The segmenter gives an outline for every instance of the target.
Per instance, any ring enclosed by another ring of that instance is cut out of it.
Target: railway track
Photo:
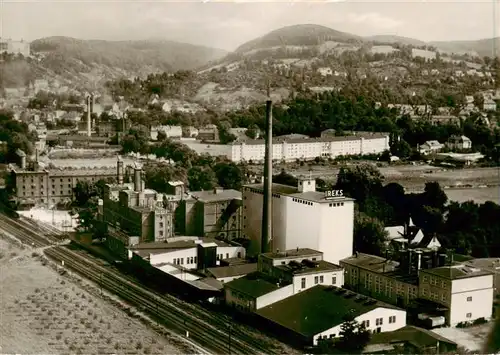
[[[261,333],[254,334],[245,327],[238,324],[230,328],[227,316],[209,311],[199,305],[186,303],[171,295],[161,295],[138,284],[133,277],[122,275],[118,270],[100,265],[91,256],[61,247],[55,247],[45,250],[46,255],[58,261],[63,261],[67,267],[98,284],[161,320],[172,329],[185,335],[188,330],[191,339],[197,343],[219,353],[231,352],[241,354],[248,354],[263,353],[268,354],[283,353],[268,342],[263,341]],[[38,247],[44,247],[53,245],[63,240],[59,231],[52,227],[40,225],[30,220],[14,220],[0,214],[1,228],[14,235],[20,239]],[[37,231],[45,236],[37,235]]]

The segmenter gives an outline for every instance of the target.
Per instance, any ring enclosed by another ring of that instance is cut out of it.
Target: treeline
[[[25,123],[14,120],[14,116],[12,111],[4,110],[0,110],[0,142],[2,142],[2,146],[0,148],[0,162],[5,163],[15,162],[19,159],[16,154],[17,149],[23,150],[28,155],[33,154],[33,146],[32,142],[36,141],[37,137],[35,132],[30,132],[27,125]]]
[[[384,178],[377,169],[370,165],[361,166],[341,168],[334,188],[344,189],[344,193],[356,199],[358,209],[355,221],[355,246],[356,250],[382,255],[385,250],[385,239],[384,226],[403,225],[411,217],[415,225],[423,230],[425,235],[436,235],[444,248],[453,249],[456,253],[478,257],[500,257],[500,242],[497,237],[500,232],[500,205],[489,201],[483,204],[477,204],[471,201],[463,203],[449,202],[446,194],[437,182],[427,182],[423,193],[415,194],[406,194],[404,189],[400,184],[394,183],[384,184]]]

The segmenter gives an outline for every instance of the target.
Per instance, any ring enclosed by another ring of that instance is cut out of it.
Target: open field
[[[46,264],[45,260],[30,248],[23,247],[2,236],[0,240],[0,285],[0,328],[0,353],[93,354],[166,354],[194,352],[184,346],[173,346],[174,339],[166,337],[151,329],[136,318],[129,316],[123,311],[100,298],[95,293],[99,291],[89,286],[85,287],[80,286],[68,277],[60,275]]]

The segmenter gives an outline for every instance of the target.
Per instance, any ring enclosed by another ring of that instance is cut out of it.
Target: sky
[[[309,23],[327,26],[336,30],[363,36],[378,35],[396,35],[428,41],[469,40],[500,37],[500,0],[395,0],[384,2],[371,0],[359,1],[348,0],[294,1],[276,0],[272,2],[244,1],[239,0],[219,2],[211,1],[184,2],[133,0],[96,1],[52,0],[0,0],[0,37],[31,41],[46,36],[66,36],[83,39],[121,40],[164,39],[209,46],[231,51],[247,41],[284,26]]]

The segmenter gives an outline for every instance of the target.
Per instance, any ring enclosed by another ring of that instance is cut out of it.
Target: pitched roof
[[[332,286],[318,285],[283,300],[258,310],[257,314],[274,322],[282,326],[305,336],[310,337],[339,325],[343,323],[346,315],[351,314],[354,318],[380,307],[394,309],[398,308],[350,291]]]
[[[395,331],[389,332],[377,333],[373,334],[369,345],[380,344],[386,344],[406,342],[410,343],[418,348],[423,348],[436,346],[437,342],[446,343],[453,346],[458,346],[455,342],[429,330],[409,325]]]

